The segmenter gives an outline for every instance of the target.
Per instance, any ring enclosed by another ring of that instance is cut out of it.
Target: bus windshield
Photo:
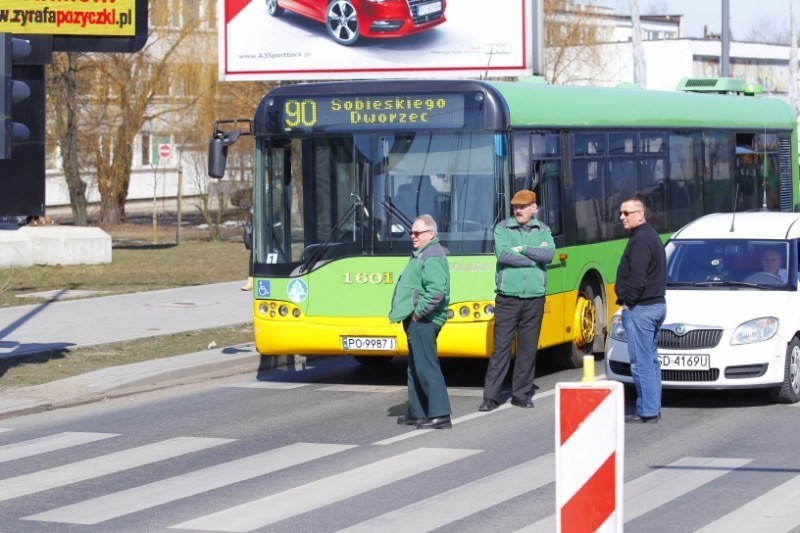
[[[498,185],[506,160],[503,137],[492,133],[467,131],[463,132],[399,132],[379,134],[316,134],[300,137],[265,138],[262,142],[265,191],[263,196],[265,219],[259,222],[272,230],[263,232],[262,246],[256,246],[257,261],[273,265],[274,272],[307,272],[333,259],[356,255],[403,255],[412,251],[408,232],[415,217],[421,214],[431,214],[437,222],[440,240],[454,253],[491,253],[493,225],[498,216]]]

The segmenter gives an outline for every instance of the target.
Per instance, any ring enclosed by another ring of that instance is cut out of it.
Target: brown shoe
[[[249,276],[246,282],[243,286],[239,287],[243,291],[252,291],[253,289],[253,278]]]

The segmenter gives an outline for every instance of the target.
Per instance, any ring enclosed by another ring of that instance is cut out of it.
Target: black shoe
[[[660,413],[654,416],[643,417],[639,415],[634,413],[635,414],[625,415],[625,423],[657,423],[661,417]]]
[[[444,416],[431,418],[432,419],[426,419],[421,421],[416,424],[416,429],[435,429],[452,428],[452,424],[449,414]]]
[[[414,417],[408,415],[404,415],[397,418],[397,425],[407,425],[414,426],[419,422],[425,420],[424,418]]]
[[[488,398],[483,401],[478,410],[482,412],[487,412],[496,409],[499,405],[497,401]]]
[[[532,400],[529,399],[521,400],[514,398],[512,398],[510,402],[513,405],[517,407],[526,408],[534,408],[534,404]]]

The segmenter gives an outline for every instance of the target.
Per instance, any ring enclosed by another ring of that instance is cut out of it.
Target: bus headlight
[[[471,313],[469,308],[465,306],[463,306],[459,308],[459,315],[463,318],[469,317],[470,313]]]
[[[259,313],[263,315],[266,315],[268,311],[268,305],[265,303],[261,303],[258,308]]]
[[[281,305],[279,308],[278,313],[279,311],[280,316],[284,317],[287,316],[289,311],[286,305]]]
[[[770,339],[778,332],[779,320],[774,317],[763,317],[748,321],[739,325],[734,331],[730,343],[732,345],[741,345],[762,342]]]

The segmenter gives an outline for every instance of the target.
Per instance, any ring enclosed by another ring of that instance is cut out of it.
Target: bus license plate
[[[659,353],[658,357],[662,370],[710,370],[710,355],[661,354],[660,354]]]
[[[343,350],[387,351],[392,351],[396,350],[396,337],[342,337]]]
[[[436,13],[441,11],[441,2],[431,2],[433,3],[424,4],[420,5],[417,9],[417,14],[420,16],[428,15],[429,14]]]

